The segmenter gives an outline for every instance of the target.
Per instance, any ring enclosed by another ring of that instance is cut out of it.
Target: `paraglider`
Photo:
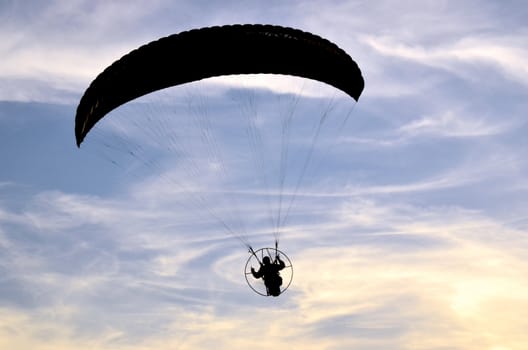
[[[265,296],[272,296],[276,297],[283,293],[290,285],[293,277],[293,269],[289,258],[282,252],[275,248],[260,248],[257,252],[251,251],[251,255],[246,264],[245,272],[247,284],[258,294]],[[261,285],[256,284],[248,278],[250,275],[255,279],[261,279],[264,283],[264,288],[261,288]],[[285,281],[281,275],[281,271],[286,270],[286,279]],[[253,266],[257,262],[260,269],[256,270]]]
[[[85,92],[78,105],[75,120],[75,134],[77,146],[81,145],[92,128],[112,110],[137,98],[159,90],[218,76],[248,74],[274,74],[294,76],[318,81],[329,85],[343,92],[355,101],[359,99],[364,87],[364,81],[359,67],[347,53],[332,42],[313,34],[296,29],[273,25],[246,24],[218,26],[191,30],[168,36],[149,43],[132,51],[113,63],[95,78]],[[245,243],[252,254],[246,265],[246,279],[251,288],[261,295],[278,296],[290,286],[292,275],[292,265],[288,257],[277,249],[278,239],[275,240],[275,248],[265,248],[254,251],[249,244]],[[266,291],[256,290],[247,277],[263,280]],[[281,277],[279,271],[289,271],[287,278]],[[253,264],[260,267],[258,271],[253,269]],[[277,227],[283,222],[279,217]],[[226,224],[222,221],[224,227],[232,231]]]

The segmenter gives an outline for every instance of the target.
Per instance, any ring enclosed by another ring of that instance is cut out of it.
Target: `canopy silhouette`
[[[75,131],[77,146],[81,144],[92,127],[110,111],[136,98],[164,88],[221,75],[265,73],[291,75],[317,80],[333,86],[343,91],[357,101],[364,88],[364,81],[359,67],[347,53],[331,42],[316,35],[296,29],[272,25],[247,24],[220,26],[196,29],[179,33],[151,42],[132,51],[115,62],[98,75],[85,92],[78,105],[75,123]]]

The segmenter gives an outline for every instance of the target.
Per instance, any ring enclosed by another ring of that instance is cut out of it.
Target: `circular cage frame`
[[[267,292],[264,283],[262,279],[256,279],[252,278],[251,268],[253,267],[252,262],[254,262],[260,265],[263,258],[267,255],[273,262],[277,255],[285,264],[285,268],[282,270],[290,269],[289,277],[289,281],[283,281],[283,284],[281,285],[280,294],[282,294],[288,289],[292,282],[293,278],[293,266],[288,256],[283,252],[276,248],[265,247],[257,250],[256,251],[250,250],[251,255],[247,260],[245,265],[244,272],[245,278],[248,285],[255,293],[265,297],[270,296]],[[247,277],[251,275],[251,279]]]

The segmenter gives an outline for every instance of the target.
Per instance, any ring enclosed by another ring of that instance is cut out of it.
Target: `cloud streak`
[[[367,44],[381,54],[415,62],[428,66],[445,69],[459,75],[467,78],[468,64],[477,68],[481,66],[480,70],[493,69],[502,73],[505,77],[526,85],[528,81],[528,67],[525,59],[526,51],[521,43],[525,40],[525,34],[515,37],[507,38],[501,37],[493,38],[466,38],[444,47],[438,47],[429,48],[421,46],[412,47],[401,43],[395,42],[390,38],[383,38],[369,37],[364,39]]]

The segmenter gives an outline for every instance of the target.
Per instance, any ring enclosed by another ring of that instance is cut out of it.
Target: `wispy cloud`
[[[379,128],[372,136],[361,136],[360,132],[356,132],[357,136],[341,135],[342,142],[368,147],[377,148],[400,147],[419,142],[425,139],[434,139],[440,142],[450,138],[461,140],[465,139],[478,141],[479,138],[507,135],[522,126],[523,122],[511,119],[498,119],[495,115],[483,114],[477,115],[475,110],[461,104],[457,108],[432,109],[429,115],[423,115],[419,113],[407,116],[407,120],[394,120],[392,123],[397,125],[388,125],[385,129]]]
[[[151,215],[143,209],[132,215],[130,201],[104,201],[94,198],[52,193],[40,198],[22,214],[31,221],[17,220],[18,215],[3,216],[2,223],[23,227],[28,225],[55,234],[42,236],[38,254],[32,254],[34,276],[21,285],[40,305],[39,309],[22,313],[11,308],[4,309],[4,319],[11,321],[2,328],[5,345],[34,344],[42,330],[40,320],[49,325],[47,345],[67,348],[74,340],[81,349],[96,345],[100,348],[130,348],[135,337],[130,332],[145,334],[140,342],[146,347],[161,343],[188,348],[205,346],[214,340],[219,344],[255,345],[254,339],[239,335],[251,332],[254,326],[250,321],[256,317],[264,324],[271,324],[260,331],[262,336],[281,342],[287,337],[292,345],[309,348],[322,342],[330,346],[364,345],[373,338],[395,341],[394,347],[404,349],[411,343],[428,344],[442,339],[430,337],[426,340],[419,336],[424,333],[439,334],[439,323],[456,325],[460,317],[477,321],[484,315],[489,322],[472,322],[470,327],[463,330],[461,338],[450,338],[458,348],[473,348],[464,337],[481,332],[491,332],[500,344],[513,336],[513,328],[494,328],[491,314],[501,314],[512,325],[519,324],[521,315],[507,311],[526,302],[522,276],[527,268],[519,255],[511,255],[509,241],[519,246],[520,232],[505,229],[502,225],[473,212],[451,208],[421,208],[389,204],[358,202],[339,211],[327,207],[327,213],[342,213],[312,227],[293,227],[287,243],[294,248],[295,283],[276,306],[269,305],[262,311],[244,307],[236,298],[250,298],[252,304],[266,301],[253,300],[245,287],[238,266],[245,258],[241,251],[217,245],[196,245],[195,240],[177,239],[169,217],[158,211],[155,230],[142,222]],[[13,250],[18,260],[3,255],[3,265],[12,271],[24,272],[34,246],[28,241],[23,250]],[[337,248],[321,243],[342,236],[348,230],[347,240],[354,239],[357,244]],[[51,245],[57,236],[77,238],[59,254]],[[207,300],[220,298],[231,316],[225,317],[221,306],[204,306]],[[165,324],[163,331],[147,332],[149,322],[156,324],[162,320]],[[89,222],[106,227],[103,231],[83,228]],[[58,269],[61,264],[76,262],[72,271]],[[442,328],[442,336],[462,332]],[[479,244],[484,227],[489,241]],[[305,247],[306,238],[322,246]],[[182,298],[188,306],[179,306],[172,301]],[[526,342],[521,333],[514,337],[516,342]],[[76,301],[91,300],[86,308]],[[110,246],[101,240],[112,240],[114,248]],[[87,317],[98,321],[99,325],[87,321]],[[370,234],[368,227],[380,227]],[[13,261],[19,261],[17,269],[13,269]],[[3,300],[14,297],[4,293]],[[60,211],[66,215],[49,215]],[[104,306],[113,302],[112,310]],[[17,336],[22,329],[25,337]],[[510,294],[513,287],[518,294]]]
[[[496,70],[507,78],[518,82],[524,85],[528,84],[528,63],[525,58],[528,52],[522,43],[526,41],[526,35],[521,32],[518,36],[506,37],[491,37],[483,38],[475,37],[463,38],[453,43],[445,44],[440,47],[435,46],[429,47],[422,45],[411,45],[403,43],[389,37],[365,37],[364,42],[378,52],[384,55],[419,63],[423,65],[447,70],[460,76],[474,81],[478,79],[474,74],[483,74],[488,69]]]
[[[511,129],[511,126],[504,122],[497,124],[493,124],[483,119],[469,116],[463,112],[450,110],[439,115],[425,116],[419,120],[415,120],[399,128],[399,132],[409,136],[413,136],[419,135],[423,137],[429,136],[444,137],[474,137],[489,136],[499,134]]]
[[[126,6],[98,1],[89,2],[83,1],[74,1],[66,3],[59,1],[54,1],[44,4],[33,4],[29,6],[22,4],[6,4],[0,29],[0,50],[3,60],[0,70],[0,78],[11,86],[0,90],[0,100],[39,101],[57,100],[60,95],[54,91],[70,92],[78,95],[97,74],[114,61],[132,49],[147,41],[155,39],[150,34],[140,30],[136,24],[156,14],[163,2],[153,2],[147,9],[142,2],[131,2]],[[73,98],[61,101],[71,103]]]

